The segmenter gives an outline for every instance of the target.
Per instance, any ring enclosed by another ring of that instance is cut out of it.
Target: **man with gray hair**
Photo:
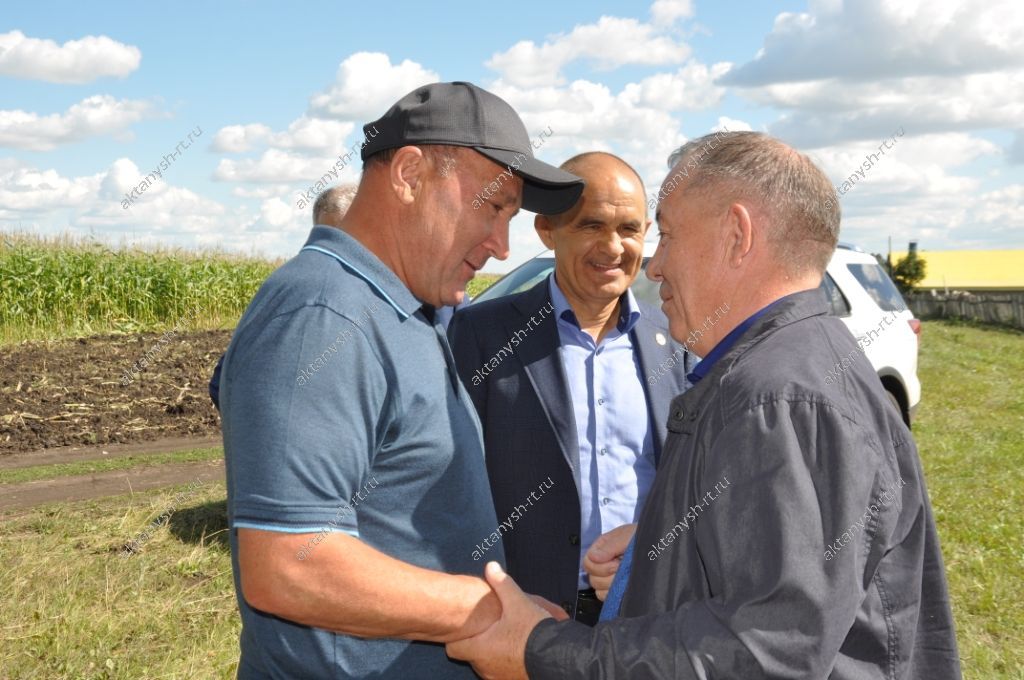
[[[700,326],[717,304],[727,303],[731,312],[699,337],[693,350],[705,358],[688,377],[696,386],[672,401],[662,461],[633,539],[624,554],[596,628],[555,620],[529,601],[496,563],[488,564],[486,576],[502,603],[502,619],[479,636],[447,645],[450,655],[471,661],[482,677],[579,678],[794,678],[947,680],[961,677],[943,562],[923,474],[913,438],[867,362],[856,363],[831,386],[823,383],[822,370],[857,347],[842,321],[832,316],[818,286],[838,240],[840,215],[832,184],[810,159],[775,139],[755,132],[732,132],[691,141],[672,156],[673,170],[687,169],[680,179],[666,179],[657,211],[660,244],[646,272],[657,281],[672,336],[679,340]]]

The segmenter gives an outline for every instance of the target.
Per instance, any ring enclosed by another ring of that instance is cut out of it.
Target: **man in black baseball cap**
[[[450,660],[441,644],[479,634],[497,620],[501,608],[473,555],[476,544],[495,534],[499,526],[487,477],[480,424],[434,314],[437,307],[461,302],[466,284],[490,257],[507,258],[509,221],[521,206],[551,214],[571,208],[583,190],[582,179],[535,160],[524,125],[509,105],[496,96],[465,82],[424,86],[407,95],[367,128],[363,173],[347,213],[333,225],[316,224],[300,253],[269,276],[241,318],[224,359],[220,397],[225,450],[232,563],[242,622],[238,678],[423,677],[452,680],[475,678],[468,664]],[[504,562],[500,542],[487,557]],[[544,603],[553,616],[566,618],[560,607]]]
[[[418,88],[402,98],[378,120],[363,126],[368,140],[361,152],[364,161],[381,151],[408,145],[443,145],[469,147],[523,178],[524,182],[522,207],[532,212],[548,215],[564,212],[574,205],[582,193],[583,183],[581,178],[534,158],[529,137],[523,123],[512,107],[499,97],[468,82],[434,83]],[[370,138],[368,133],[371,128],[381,132]]]

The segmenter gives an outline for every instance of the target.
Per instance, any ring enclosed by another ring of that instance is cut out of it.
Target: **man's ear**
[[[555,246],[552,231],[556,226],[548,216],[538,214],[535,217],[534,225],[537,233],[546,248],[553,250]]]
[[[733,203],[729,207],[726,217],[727,243],[727,260],[732,266],[737,267],[741,266],[753,247],[753,241],[754,237],[752,221],[750,213],[745,206],[739,203]]]
[[[414,146],[400,147],[393,157],[389,167],[389,178],[392,189],[402,204],[411,205],[414,201],[420,189],[427,172],[427,163],[422,150]]]

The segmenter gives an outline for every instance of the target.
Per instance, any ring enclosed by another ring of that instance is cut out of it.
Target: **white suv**
[[[920,323],[908,308],[895,285],[874,257],[852,246],[840,244],[828,265],[822,288],[831,305],[832,313],[846,324],[878,374],[891,400],[900,412],[908,426],[919,403],[921,389],[917,371]],[[473,303],[496,298],[529,289],[548,276],[554,267],[554,254],[550,251],[545,251],[504,276],[474,299]],[[637,298],[659,308],[658,284],[640,274],[631,288]],[[655,251],[656,244],[647,242],[644,251],[644,268]],[[829,373],[823,372],[823,380],[829,380]],[[843,370],[837,366],[832,372]]]

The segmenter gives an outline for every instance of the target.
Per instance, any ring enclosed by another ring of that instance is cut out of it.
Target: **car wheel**
[[[906,423],[906,418],[900,401],[898,397],[890,390],[886,389],[886,394],[890,402],[894,407],[900,415],[902,420]]]

